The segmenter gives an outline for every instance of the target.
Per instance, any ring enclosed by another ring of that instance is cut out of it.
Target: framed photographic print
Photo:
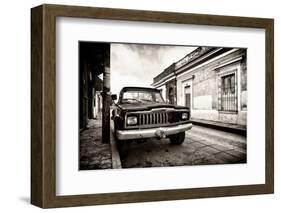
[[[184,199],[273,193],[274,186],[274,23],[272,19],[207,15],[117,9],[54,5],[42,5],[31,9],[31,87],[32,136],[31,147],[31,204],[44,208]]]

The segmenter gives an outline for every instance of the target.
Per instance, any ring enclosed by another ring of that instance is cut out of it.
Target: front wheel
[[[169,137],[171,144],[175,145],[179,145],[183,143],[185,139],[185,132],[183,132],[173,135],[169,136]]]
[[[118,151],[119,151],[120,158],[123,159],[127,157],[128,153],[128,151],[126,147],[126,142],[128,141],[124,141],[118,140],[117,135],[118,126],[116,122],[114,122],[114,135],[117,146]]]

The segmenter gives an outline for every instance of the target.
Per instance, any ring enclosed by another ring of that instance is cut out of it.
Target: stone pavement
[[[134,142],[126,144],[124,153],[121,156],[122,168],[133,168],[156,167],[177,166],[200,165],[228,164],[243,163],[247,163],[246,150],[246,138],[243,136],[198,126],[193,126],[192,130],[187,131],[185,142],[181,145],[171,145],[168,139],[149,139],[141,143]]]
[[[159,140],[154,138],[142,141],[132,141],[125,145],[125,153],[118,151],[112,135],[111,136],[111,144],[105,144],[101,143],[102,131],[101,119],[96,120],[91,120],[87,129],[80,133],[80,170],[123,168],[165,167],[170,166],[204,165],[220,164],[247,163],[246,150],[246,137],[242,135],[216,130],[212,128],[208,128],[194,125],[192,130],[186,132],[186,141],[180,146],[171,145],[168,139],[163,139]]]
[[[94,120],[90,120],[88,127],[89,128],[81,132],[80,133],[80,156],[79,166],[80,170],[103,169],[111,169],[112,167],[111,145],[109,144],[103,144],[102,141],[102,130],[101,117],[97,118],[99,119]]]

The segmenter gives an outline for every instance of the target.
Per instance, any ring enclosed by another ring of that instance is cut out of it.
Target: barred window
[[[221,80],[221,109],[224,111],[237,111],[237,97],[236,92],[237,94],[235,83],[236,85],[235,73],[228,75],[222,77]]]

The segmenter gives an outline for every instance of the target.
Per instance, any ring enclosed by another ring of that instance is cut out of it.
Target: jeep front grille
[[[139,122],[140,126],[152,125],[157,124],[167,124],[168,122],[168,112],[155,112],[151,113],[143,113],[139,114]]]

